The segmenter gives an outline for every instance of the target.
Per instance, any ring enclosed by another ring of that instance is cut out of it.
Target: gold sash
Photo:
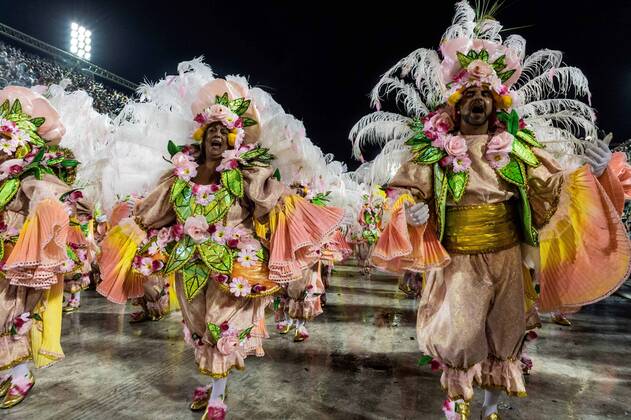
[[[495,252],[509,248],[519,243],[519,235],[516,210],[512,203],[508,202],[503,203],[447,207],[446,212],[445,232],[443,240],[443,244],[448,252],[464,254],[474,254]]]

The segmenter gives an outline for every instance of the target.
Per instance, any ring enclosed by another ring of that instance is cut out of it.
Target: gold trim
[[[214,379],[221,379],[225,378],[230,374],[233,369],[235,369],[239,371],[244,371],[246,367],[240,367],[236,365],[232,365],[226,372],[219,374],[212,373],[211,371],[198,367],[200,373],[204,375],[209,376]]]
[[[17,359],[16,359],[8,364],[3,366],[0,366],[0,371],[7,370],[19,365],[31,359],[31,354],[27,355]]]
[[[281,286],[276,286],[271,289],[264,291],[260,293],[255,294],[251,293],[247,296],[238,298],[239,299],[245,298],[246,299],[253,299],[265,297],[270,296],[276,294],[281,290]],[[230,291],[229,287],[223,283],[215,282],[222,292],[227,294],[236,298]],[[213,282],[215,280],[209,279]]]

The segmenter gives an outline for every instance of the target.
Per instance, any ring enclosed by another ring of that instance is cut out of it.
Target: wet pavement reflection
[[[363,279],[352,267],[337,267],[328,292],[325,314],[308,325],[312,337],[304,343],[293,343],[290,336],[281,336],[274,331],[271,313],[268,322],[271,337],[266,343],[265,358],[248,357],[245,371],[231,374],[228,384],[229,419],[440,419],[443,396],[439,383],[439,374],[416,364],[419,357],[415,332],[416,302],[398,291],[396,278],[378,274]],[[196,372],[192,352],[181,339],[181,316],[176,312],[161,321],[130,325],[128,313],[135,309],[108,303],[93,292],[87,292],[82,298],[81,311],[65,316],[62,341],[66,359],[53,367],[36,372],[37,383],[28,399],[13,410],[1,413],[2,419],[196,419],[202,416],[188,411],[189,399],[195,387],[205,383],[205,378]],[[547,322],[539,332],[540,338],[529,345],[529,354],[534,360],[534,369],[527,379],[528,399],[502,398],[503,419],[582,419],[623,418],[631,415],[631,301],[613,297],[571,316],[573,327],[563,327]],[[481,404],[482,392],[478,392],[475,402]],[[475,406],[473,419],[479,414]]]

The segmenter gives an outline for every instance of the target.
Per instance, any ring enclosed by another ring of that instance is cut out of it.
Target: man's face
[[[204,142],[205,154],[207,159],[216,160],[220,160],[224,151],[228,149],[228,137],[229,131],[221,122],[217,122],[210,124],[205,133]]]
[[[491,90],[487,87],[479,87],[473,86],[468,88],[463,92],[463,96],[458,105],[460,112],[460,116],[463,121],[472,126],[480,126],[486,123],[492,115],[494,109],[493,105],[494,99]]]

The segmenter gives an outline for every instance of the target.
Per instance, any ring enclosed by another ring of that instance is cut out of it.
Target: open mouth
[[[220,137],[213,137],[215,138],[211,139],[211,147],[216,148],[221,148],[222,146],[223,141],[222,140]]]
[[[472,103],[471,111],[472,113],[477,114],[482,114],[486,111],[485,110],[484,104],[478,102],[473,104]]]

